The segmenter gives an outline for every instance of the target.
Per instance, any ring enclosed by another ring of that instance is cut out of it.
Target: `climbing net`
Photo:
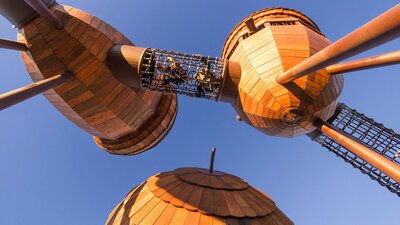
[[[371,149],[397,164],[400,164],[400,135],[396,133],[392,130],[387,128],[382,124],[378,123],[353,109],[341,103],[338,108],[336,114],[327,122],[331,124],[341,131],[352,136],[355,139],[367,146]],[[330,151],[350,164],[355,168],[359,169],[362,173],[366,174],[381,185],[387,188],[392,192],[400,196],[400,184],[395,181],[376,168],[343,147],[325,134],[320,133],[314,137],[314,140]]]
[[[213,100],[217,99],[218,90],[221,85],[222,79],[222,75],[223,63],[221,59],[202,56],[200,55],[192,55],[169,51],[150,48],[145,51],[142,61],[140,72],[141,80],[143,88],[153,91],[168,93],[177,93],[193,97],[204,98]]]

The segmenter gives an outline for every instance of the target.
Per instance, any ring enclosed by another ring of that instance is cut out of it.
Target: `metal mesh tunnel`
[[[400,163],[400,135],[396,133],[391,129],[386,128],[383,124],[378,123],[372,119],[343,104],[340,104],[337,109],[336,114],[327,122],[334,126],[342,132],[350,135],[361,143],[383,156],[399,165]],[[368,175],[372,179],[377,181],[381,185],[385,187],[390,191],[400,196],[400,184],[390,178],[382,172],[345,148],[326,135],[319,132],[312,137],[313,140],[319,143],[337,156],[343,159],[354,167],[358,169],[363,173]]]
[[[221,86],[222,78],[223,63],[221,59],[202,56],[200,55],[192,55],[176,52],[151,48],[145,51],[140,69],[140,75],[143,88],[153,91],[168,93],[174,93],[186,95],[192,97],[204,98],[214,100],[216,100],[219,87]]]

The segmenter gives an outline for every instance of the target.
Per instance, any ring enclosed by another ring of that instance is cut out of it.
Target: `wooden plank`
[[[198,209],[198,207],[202,198],[203,193],[204,189],[203,187],[198,187],[193,191],[191,195],[187,200],[183,207],[191,211],[197,211]]]
[[[155,223],[157,220],[158,222],[160,218],[165,221],[165,222],[159,223],[158,224],[167,224],[164,217],[160,217],[166,215],[170,215],[171,206],[164,202],[160,201],[144,218],[139,224],[145,225],[152,224],[157,224]],[[174,210],[173,206],[172,209],[173,210]]]
[[[200,221],[200,218],[201,214],[197,212],[189,212],[187,215],[187,216],[184,222],[184,225],[198,225]]]
[[[168,205],[167,207],[156,221],[154,224],[155,225],[166,225],[170,224],[170,222],[175,215],[176,211],[177,213],[177,208],[171,205]]]

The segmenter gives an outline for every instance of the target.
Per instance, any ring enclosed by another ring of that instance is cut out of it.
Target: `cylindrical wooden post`
[[[49,9],[41,0],[23,0],[32,7],[36,12],[47,20],[57,29],[63,29],[64,25],[61,20],[56,17]]]
[[[331,125],[321,120],[317,120],[314,125],[322,132],[350,151],[351,152],[370,164],[381,171],[388,176],[400,184],[400,166],[374,151],[368,148],[362,144],[357,141],[355,141],[352,137],[341,132]]]
[[[46,91],[55,87],[74,78],[72,73],[64,73],[66,74],[57,75],[47,79],[37,82],[15,90],[0,95],[0,111],[9,107],[25,100]]]
[[[338,74],[346,72],[356,71],[366,69],[380,67],[390,65],[399,64],[400,62],[400,51],[394,51],[396,52],[392,52],[379,55],[361,59],[351,61],[332,65],[327,67],[326,69],[328,73],[333,74]]]
[[[400,36],[400,3],[384,13],[361,27],[342,38],[319,52],[290,69],[276,78],[279,84],[284,84],[293,80],[311,73],[348,58],[397,38]]]
[[[139,47],[135,46],[123,45],[116,45],[109,50],[107,58],[107,63],[113,74],[115,78],[124,84],[133,89],[141,89],[142,86],[139,74],[139,69],[142,59],[143,55],[146,50],[146,48]]]
[[[11,49],[11,50],[26,51],[28,49],[26,45],[25,44],[14,41],[4,39],[0,39],[0,48]]]

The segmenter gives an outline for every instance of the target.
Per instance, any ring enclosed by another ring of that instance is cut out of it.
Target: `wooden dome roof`
[[[209,175],[209,170],[198,168],[181,168],[173,171],[157,174],[151,177],[146,181],[132,190],[111,213],[106,224],[111,225],[153,224],[210,225],[241,224],[246,225],[289,225],[293,224],[276,206],[270,197],[256,189],[240,178],[229,174],[217,171]]]
[[[228,36],[227,40],[225,42],[224,46],[222,50],[222,58],[230,58],[229,53],[235,49],[235,45],[238,41],[243,32],[248,32],[248,29],[244,22],[249,19],[253,19],[255,23],[263,23],[269,19],[284,18],[288,18],[290,17],[298,19],[301,23],[320,34],[323,35],[320,30],[316,23],[304,14],[296,10],[288,8],[276,7],[271,7],[273,8],[268,8],[257,11],[248,16],[238,23],[232,30]]]

